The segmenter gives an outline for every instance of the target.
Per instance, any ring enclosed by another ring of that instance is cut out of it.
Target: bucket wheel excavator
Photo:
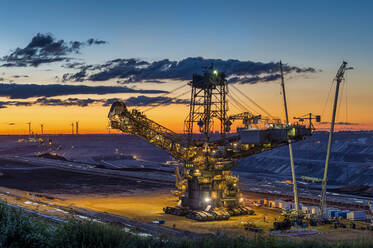
[[[243,200],[238,185],[238,178],[232,174],[231,169],[237,165],[239,159],[264,152],[288,144],[289,137],[292,141],[302,140],[313,131],[301,125],[285,124],[247,112],[228,116],[228,85],[225,74],[216,70],[211,66],[204,71],[202,75],[193,75],[193,80],[187,84],[191,86],[191,98],[189,107],[190,111],[185,121],[184,134],[179,134],[149,119],[144,113],[134,109],[129,110],[124,102],[118,101],[112,104],[108,117],[110,121],[111,128],[118,129],[125,133],[136,135],[146,141],[166,151],[173,157],[181,162],[182,166],[175,168],[177,192],[179,196],[178,206],[170,206],[163,209],[165,213],[182,216],[199,221],[226,220],[231,216],[244,215],[249,213],[250,209],[243,205]],[[233,122],[241,119],[245,127],[237,129],[237,133],[230,132]],[[213,133],[214,128],[220,130]]]

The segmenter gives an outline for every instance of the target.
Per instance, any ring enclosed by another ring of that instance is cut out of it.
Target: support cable
[[[231,91],[228,95],[228,98],[232,100],[232,102],[233,102],[239,106],[239,107],[242,112],[246,112],[248,111],[247,108],[236,99],[231,95]]]
[[[177,91],[178,90],[183,88],[187,86],[187,84],[184,84],[172,90],[161,95],[159,96],[166,96]]]
[[[345,90],[346,88],[345,96],[346,100],[345,98],[346,108],[346,118],[345,122],[348,123],[349,119],[348,118],[348,93],[349,90],[348,89],[349,84],[348,83],[348,74],[346,74],[345,79]]]
[[[253,109],[248,107],[246,103],[246,105],[242,103],[245,101],[241,101],[241,100],[238,96],[234,91],[230,91],[230,94],[234,96],[235,99],[239,102],[240,102],[241,105],[245,107],[244,108],[247,110],[245,111],[252,112],[256,113],[257,115],[261,114],[259,112]]]
[[[258,104],[252,99],[245,94],[232,84],[231,83],[232,88],[233,88],[240,93],[247,99],[251,102],[262,111],[267,115],[273,119],[275,119],[272,115]]]
[[[228,105],[229,103],[229,106],[233,106],[237,111],[237,112],[241,112],[241,111],[240,107],[237,106],[231,98],[227,95],[229,101]]]
[[[242,109],[235,103],[233,99],[231,99],[231,97],[227,94],[229,100],[232,100],[230,101],[229,101],[229,105],[232,105],[238,112],[242,112]]]
[[[184,84],[172,90],[162,94],[157,97],[166,97],[166,96],[175,92],[185,87],[186,86],[188,85],[186,84]],[[148,100],[143,103],[146,104],[147,104],[151,102],[152,100],[152,98],[148,99]],[[144,106],[140,106],[142,107],[146,106],[145,104]]]
[[[333,79],[330,85],[329,91],[326,99],[324,103],[323,110],[322,108],[321,116],[324,116],[327,106],[329,106],[328,104],[331,94],[334,83],[334,79]]]
[[[159,102],[156,104],[141,112],[143,112],[144,113],[157,107],[163,105],[167,103],[172,103],[172,101],[176,100],[180,100],[179,98],[185,95],[191,93],[188,91],[185,92],[177,96],[170,98],[167,99],[163,101]]]
[[[341,86],[340,92],[340,96],[338,102],[336,118],[336,125],[341,124],[340,122],[344,121],[343,120],[342,116],[343,114],[343,104],[345,89],[344,84],[344,80],[343,78],[340,88]],[[339,124],[338,122],[339,119]]]

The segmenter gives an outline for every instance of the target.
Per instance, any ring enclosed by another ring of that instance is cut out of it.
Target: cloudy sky
[[[107,132],[107,114],[111,103],[118,99],[126,101],[129,106],[143,110],[152,109],[146,112],[149,117],[176,131],[182,131],[183,121],[187,114],[188,86],[184,86],[195,73],[201,72],[202,67],[213,63],[218,70],[225,72],[231,85],[232,97],[241,102],[245,109],[256,112],[262,112],[233,89],[238,88],[274,116],[283,117],[279,80],[279,60],[283,61],[284,65],[290,116],[298,116],[307,113],[321,114],[324,122],[329,122],[333,91],[329,94],[335,74],[344,59],[356,69],[347,73],[342,89],[342,96],[337,117],[340,129],[373,129],[373,116],[369,114],[373,104],[372,68],[373,64],[373,19],[373,1],[285,1],[144,1],[2,1],[0,20],[0,133],[26,133],[27,127],[26,122],[31,121],[34,132],[38,132],[42,123],[48,133],[71,133],[71,122],[79,121],[81,131],[87,133]],[[232,114],[242,112],[242,107],[231,100],[230,110]]]

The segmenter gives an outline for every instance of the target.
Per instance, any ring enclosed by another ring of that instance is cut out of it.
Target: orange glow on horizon
[[[27,122],[31,121],[33,133],[41,133],[40,125],[44,124],[44,134],[71,134],[71,123],[79,120],[79,134],[109,133],[107,115],[111,106],[102,106],[100,102],[85,107],[71,106],[43,106],[39,105],[25,106],[11,106],[0,109],[0,134],[28,134]],[[322,122],[328,122],[331,116],[330,111],[332,105],[329,101],[325,106],[325,100],[330,86],[329,79],[301,78],[287,81],[286,87],[288,94],[289,118],[293,122],[293,116],[300,116],[310,112],[316,115],[321,115]],[[355,88],[351,85],[348,102],[349,104],[348,111],[341,102],[337,115],[337,122],[347,122],[358,123],[354,125],[336,125],[336,131],[361,130],[373,130],[373,117],[368,114],[373,103],[373,99],[370,93],[373,86],[358,77]],[[283,119],[284,112],[280,90],[280,86],[277,82],[257,85],[239,85],[240,90],[252,98],[262,107],[276,117]],[[189,111],[189,107],[185,105],[178,105],[174,104],[155,108],[145,113],[147,117],[177,133],[182,133],[184,128],[184,121]],[[59,99],[65,99],[69,97],[98,99],[117,98],[126,99],[140,94],[110,94],[106,95],[78,95],[59,97]],[[229,115],[244,112],[235,105],[228,96]],[[251,112],[257,114],[255,107],[236,92],[241,99],[237,99]],[[171,82],[160,85],[161,89],[169,90],[177,87]],[[329,124],[320,125],[315,123],[317,130],[329,131]],[[242,123],[238,121],[234,123],[233,130]],[[141,111],[145,110],[150,107],[135,107]],[[154,88],[154,85],[147,85],[143,87]],[[110,130],[111,133],[121,133],[115,130]],[[5,101],[9,98],[2,97],[1,100]],[[364,88],[357,85],[364,84]],[[328,74],[326,78],[332,77]],[[34,102],[34,99],[27,99]],[[343,99],[343,93],[340,98]]]
[[[28,127],[27,122],[31,121],[31,128],[33,133],[40,134],[41,130],[40,124],[44,124],[44,134],[72,134],[71,123],[79,120],[79,134],[105,134],[109,133],[107,116],[110,107],[103,107],[100,105],[92,105],[87,107],[63,106],[37,106],[15,107],[14,106],[0,110],[0,114],[3,120],[0,124],[0,134],[4,135],[13,134],[15,135],[28,134]],[[168,106],[158,107],[146,114],[149,118],[162,125],[178,133],[183,133],[184,121],[189,110],[188,106],[182,105],[170,105]],[[342,131],[373,130],[373,123],[363,123],[365,124],[345,125],[336,125],[335,131]],[[314,123],[317,131],[328,131],[331,124],[320,124]],[[237,120],[232,127],[234,132],[237,126],[242,126],[241,122]],[[110,133],[121,133],[120,131],[111,129]],[[138,110],[143,110],[148,107],[139,107]]]

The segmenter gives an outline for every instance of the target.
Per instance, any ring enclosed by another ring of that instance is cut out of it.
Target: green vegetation
[[[55,247],[68,248],[76,247],[93,248],[140,247],[145,247],[190,248],[194,247],[207,248],[213,247],[220,248],[258,247],[275,248],[292,248],[298,247],[315,248],[328,247],[332,248],[337,247],[354,247],[358,248],[373,247],[373,243],[371,242],[360,240],[348,243],[332,244],[322,244],[317,242],[311,241],[294,242],[274,239],[267,239],[260,237],[254,240],[243,237],[211,236],[203,236],[195,239],[187,238],[170,238],[166,236],[158,237],[142,237],[127,232],[120,227],[101,224],[96,222],[83,222],[71,221],[64,224],[57,225],[42,221],[37,218],[28,216],[20,210],[11,208],[4,205],[0,205],[0,247],[23,247],[32,248]]]

